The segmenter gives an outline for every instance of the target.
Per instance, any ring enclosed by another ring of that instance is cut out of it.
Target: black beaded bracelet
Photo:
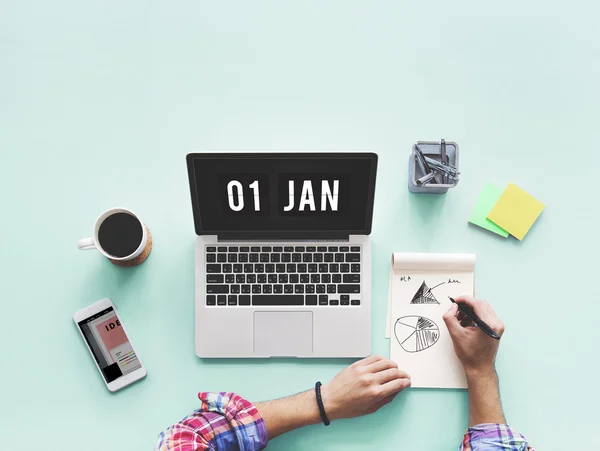
[[[321,392],[321,385],[322,385],[320,381],[317,381],[315,385],[315,390],[317,402],[320,413],[321,418],[325,426],[327,426],[330,424],[330,420],[329,420],[325,411],[322,399]]]

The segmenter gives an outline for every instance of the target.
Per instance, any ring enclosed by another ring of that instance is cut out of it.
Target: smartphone
[[[75,313],[73,318],[81,335],[82,336],[95,363],[104,380],[109,391],[114,392],[145,377],[147,372],[132,343],[114,304],[109,298],[105,298]]]

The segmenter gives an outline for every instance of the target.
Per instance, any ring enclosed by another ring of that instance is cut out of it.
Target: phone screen
[[[120,377],[142,367],[113,307],[109,307],[78,323],[78,324],[89,347],[96,360],[107,383],[114,381]]]

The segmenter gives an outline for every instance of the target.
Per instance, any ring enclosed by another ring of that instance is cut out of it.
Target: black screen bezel
[[[195,229],[196,235],[217,235],[221,238],[226,239],[332,239],[346,238],[350,235],[367,235],[371,233],[378,157],[376,153],[265,153],[260,153],[190,153],[186,157]],[[208,230],[203,228],[200,216],[198,197],[194,167],[194,162],[199,159],[275,159],[338,159],[342,160],[353,159],[362,159],[370,161],[371,167],[369,185],[369,192],[367,204],[365,225],[364,229],[354,230],[323,230],[317,231],[295,230],[254,230],[244,231]]]

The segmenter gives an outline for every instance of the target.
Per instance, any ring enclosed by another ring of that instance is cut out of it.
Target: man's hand
[[[321,394],[326,414],[331,421],[342,418],[349,418],[372,413],[391,401],[401,391],[411,385],[410,378],[407,374],[397,368],[397,364],[387,359],[377,356],[372,356],[356,362],[343,370],[328,383],[321,386]],[[320,414],[314,388],[299,394],[275,400],[255,404],[266,424],[269,439],[301,427],[321,422]]]
[[[462,363],[466,374],[469,396],[469,426],[486,423],[506,423],[502,409],[498,387],[498,380],[495,370],[495,359],[499,345],[499,341],[490,337],[474,325],[470,319],[453,304],[451,308],[443,317],[453,341],[455,352]],[[472,307],[475,313],[501,336],[504,331],[504,326],[491,307],[487,302],[467,296],[463,296],[455,299],[456,303],[465,303]]]
[[[379,356],[372,356],[356,362],[343,370],[328,383],[322,386],[321,391],[325,410],[330,420],[355,417],[375,412],[384,405],[392,401],[397,394],[411,385],[410,376],[398,368],[396,363]]]
[[[458,310],[458,306],[454,303],[450,309],[443,317],[453,341],[455,352],[462,363],[467,374],[474,373],[490,374],[494,372],[494,363],[500,341],[490,337],[473,324],[471,320],[462,312]],[[487,302],[468,296],[462,296],[455,299],[456,303],[465,303],[473,308],[475,313],[501,336],[504,331],[504,326],[492,308]]]

